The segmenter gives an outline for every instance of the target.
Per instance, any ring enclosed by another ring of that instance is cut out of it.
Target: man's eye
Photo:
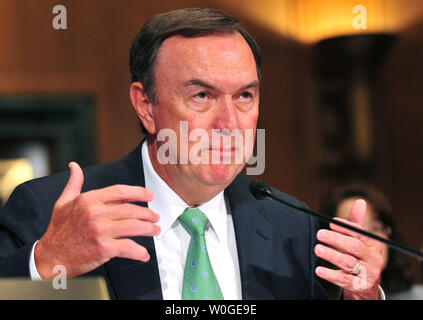
[[[243,92],[240,96],[241,99],[246,100],[250,99],[252,98],[252,94],[251,93],[246,91],[247,92]]]
[[[207,93],[205,92],[200,92],[196,94],[195,93],[194,98],[196,98],[202,100],[206,99],[207,97]]]

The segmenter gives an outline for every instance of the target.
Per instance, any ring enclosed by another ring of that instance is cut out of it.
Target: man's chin
[[[221,185],[225,187],[231,183],[235,178],[238,173],[242,170],[242,168],[234,167],[233,165],[223,164],[212,164],[208,169],[207,178],[208,184],[213,185]]]

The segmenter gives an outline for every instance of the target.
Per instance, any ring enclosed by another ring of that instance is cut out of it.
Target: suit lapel
[[[105,264],[105,268],[110,278],[110,284],[116,296],[116,299],[132,299],[155,300],[162,299],[162,294],[157,260],[153,237],[132,237],[131,239],[148,250],[151,259],[146,263],[129,259],[119,258],[112,259]],[[135,185],[144,187],[145,183],[143,170],[141,152],[141,143],[135,150],[120,161],[112,173],[113,177],[108,177],[117,183],[131,185]],[[147,203],[136,203],[136,204],[147,207]]]
[[[248,183],[241,183],[238,177],[228,188],[226,192],[228,198],[234,225],[240,270],[242,287],[242,298],[247,300],[254,299],[270,299],[275,298],[270,286],[263,285],[262,278],[266,278],[268,274],[272,272],[273,268],[273,228],[271,224],[263,215],[260,210],[264,203],[254,200],[250,195],[248,189]]]

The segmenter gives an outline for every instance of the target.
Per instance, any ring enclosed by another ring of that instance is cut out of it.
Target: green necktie
[[[189,232],[191,237],[185,264],[182,297],[183,300],[223,300],[223,296],[216,277],[212,268],[207,250],[205,238],[205,229],[208,223],[207,217],[199,209],[193,208],[189,208],[184,211],[178,219]]]

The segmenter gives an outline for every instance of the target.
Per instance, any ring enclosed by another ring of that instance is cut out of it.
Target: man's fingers
[[[351,272],[357,264],[358,259],[346,254],[340,252],[331,248],[319,244],[315,246],[314,250],[317,256],[346,271],[347,272]]]
[[[315,271],[317,276],[338,286],[345,289],[350,289],[354,280],[354,276],[345,272],[341,270],[334,270],[332,269],[319,266],[320,267],[317,267]]]
[[[115,253],[114,256],[124,258],[141,261],[142,262],[146,262],[150,260],[150,256],[147,250],[142,246],[130,239],[120,239],[118,240],[114,240],[113,244],[115,249]]]
[[[378,299],[378,287],[379,279],[374,277],[370,274],[368,274],[366,266],[361,265],[359,269],[360,271],[358,275],[354,275],[346,272],[342,270],[335,270],[319,266],[315,271],[316,275],[323,279],[332,283],[344,289],[344,299],[346,294],[351,297],[349,299],[353,298],[363,300],[374,299]]]
[[[121,185],[112,185],[114,186],[107,187],[100,189],[90,191],[90,193],[95,193],[96,199],[97,199],[104,203],[123,202],[150,202],[153,198],[153,193],[147,189],[139,186]]]
[[[141,220],[148,221],[155,223],[159,221],[160,217],[157,213],[153,212],[151,209],[137,205],[129,203],[118,203],[114,204],[107,205],[105,210],[107,210],[106,214],[110,220],[114,220],[133,219],[137,219]]]
[[[140,236],[156,236],[160,234],[161,230],[159,226],[152,223],[135,219],[128,219],[122,220],[112,222],[110,226],[110,235],[114,238],[122,238]]]
[[[360,234],[353,231],[337,225],[332,223],[331,222],[330,227],[332,230],[340,233],[346,235],[356,238],[364,242],[366,245],[371,246],[380,246],[379,242],[378,241]],[[364,228],[357,224],[351,222],[347,220],[339,218],[334,218],[334,219],[344,223],[350,225],[359,229],[363,229],[364,231]]]
[[[364,225],[364,221],[366,213],[366,201],[362,199],[357,199],[353,204],[352,208],[351,208],[348,220],[351,222],[355,223],[363,227]]]
[[[349,254],[360,259],[367,260],[368,250],[369,249],[361,240],[348,236],[329,230],[322,229],[317,232],[317,239],[322,242],[338,250]]]
[[[81,193],[82,185],[83,185],[84,177],[82,170],[79,165],[75,162],[70,162],[68,166],[70,170],[70,175],[67,183],[59,199],[61,202],[65,203],[74,199]]]

